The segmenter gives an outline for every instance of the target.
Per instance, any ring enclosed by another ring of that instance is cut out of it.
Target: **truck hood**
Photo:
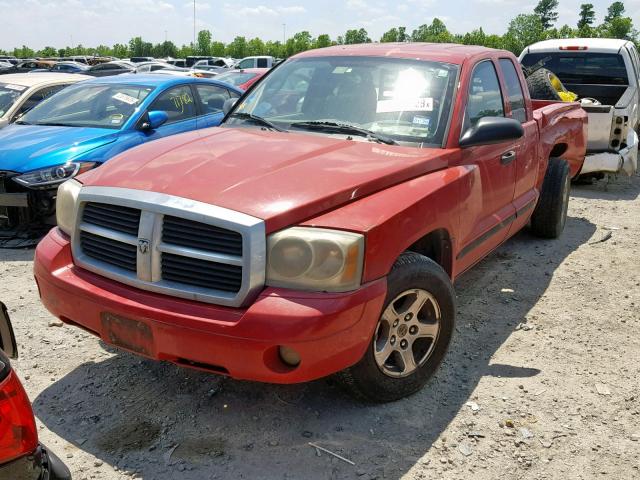
[[[426,149],[384,145],[371,142],[311,134],[264,131],[257,128],[214,128],[174,136],[146,144],[110,160],[109,165],[89,172],[78,179],[86,185],[117,187],[150,191],[179,196],[239,211],[265,220],[268,233],[310,218],[319,214],[387,187],[447,166],[450,158],[457,151],[434,148]]]
[[[18,125],[14,124],[0,130],[0,170],[11,171],[22,173],[42,168],[63,164],[94,149],[112,142],[116,140],[118,131],[109,129],[26,125]]]

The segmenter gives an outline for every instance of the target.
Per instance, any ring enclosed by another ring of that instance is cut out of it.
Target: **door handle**
[[[511,163],[516,157],[516,152],[514,150],[504,153],[501,157],[501,164],[503,165],[507,165]]]

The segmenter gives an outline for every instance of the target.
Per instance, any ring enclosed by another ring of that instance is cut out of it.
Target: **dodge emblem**
[[[138,249],[140,253],[144,255],[144,254],[148,253],[149,249],[149,240],[143,239],[138,239]]]

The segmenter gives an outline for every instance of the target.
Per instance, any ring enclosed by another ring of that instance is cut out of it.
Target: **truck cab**
[[[521,53],[520,60],[523,66],[529,68],[540,66],[550,71],[560,79],[567,90],[576,94],[589,118],[587,155],[580,176],[601,176],[606,173],[633,175],[637,172],[638,154],[638,136],[640,97],[639,92],[640,58],[633,42],[614,39],[551,39],[531,45]]]

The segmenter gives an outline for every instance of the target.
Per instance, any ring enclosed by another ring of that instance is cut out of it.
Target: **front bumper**
[[[135,289],[73,266],[69,241],[58,229],[53,229],[39,244],[35,256],[34,271],[43,304],[52,313],[66,323],[79,326],[100,337],[103,341],[154,359],[170,361],[182,365],[228,375],[234,378],[274,383],[293,383],[309,381],[329,375],[352,365],[362,357],[370,342],[386,296],[386,278],[374,281],[353,292],[343,293],[312,293],[270,288],[266,288],[249,308],[243,309],[224,307],[185,300]],[[296,351],[302,359],[297,367],[287,366],[279,357],[278,346],[286,346]]]

